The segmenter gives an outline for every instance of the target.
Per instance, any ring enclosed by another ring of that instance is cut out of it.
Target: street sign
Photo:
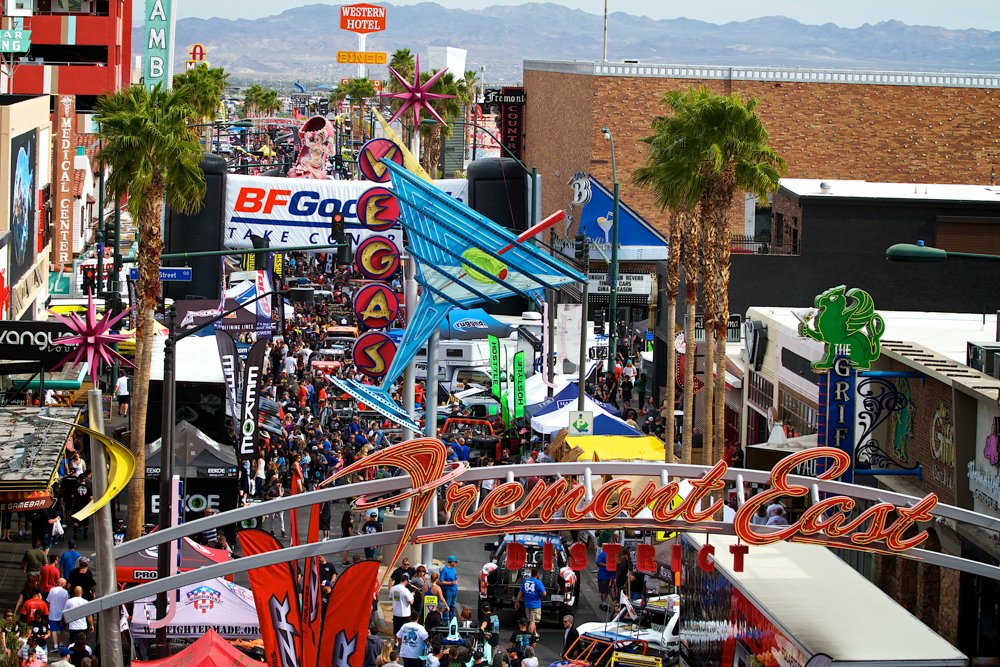
[[[189,267],[173,268],[175,267],[159,267],[159,280],[162,282],[172,281],[177,282],[190,282],[193,278],[193,270]],[[138,280],[138,269],[135,267],[131,267],[129,276],[133,280]]]
[[[569,414],[569,421],[568,434],[571,436],[594,435],[593,429],[594,413],[591,411],[571,411]]]
[[[28,51],[31,46],[31,30],[0,30],[0,52],[5,53],[23,53]]]

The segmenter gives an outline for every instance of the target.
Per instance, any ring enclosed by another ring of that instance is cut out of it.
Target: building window
[[[818,431],[818,409],[785,390],[779,390],[779,408],[781,420],[784,426],[788,438],[813,434]]]
[[[767,415],[773,406],[774,389],[774,385],[768,380],[758,373],[752,370],[749,372],[748,395],[747,402],[762,411]]]

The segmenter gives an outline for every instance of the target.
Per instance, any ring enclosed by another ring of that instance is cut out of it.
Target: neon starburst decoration
[[[87,361],[93,385],[97,386],[97,377],[102,366],[106,365],[111,366],[116,359],[119,363],[135,368],[133,364],[110,347],[114,344],[125,341],[130,337],[126,334],[116,334],[110,333],[111,328],[133,309],[131,307],[116,316],[107,313],[99,320],[92,292],[88,289],[88,304],[84,319],[74,313],[61,315],[50,310],[48,312],[68,327],[74,334],[56,339],[54,344],[78,346],[56,365],[57,369],[67,363],[74,365],[83,361]]]
[[[443,68],[434,74],[423,84],[420,80],[420,61],[418,55],[415,61],[414,81],[410,83],[392,67],[388,68],[390,72],[404,89],[404,92],[392,93],[384,93],[380,96],[404,100],[403,105],[390,117],[390,122],[396,121],[407,111],[412,108],[414,115],[414,130],[419,129],[421,111],[425,110],[439,123],[443,125],[445,122],[429,103],[431,100],[440,99],[454,98],[454,95],[434,93],[429,92],[435,83],[447,72],[447,68]]]

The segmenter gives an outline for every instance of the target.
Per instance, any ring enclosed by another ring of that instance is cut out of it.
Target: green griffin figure
[[[828,371],[833,365],[838,353],[848,356],[853,366],[860,369],[869,369],[872,362],[880,356],[880,340],[886,327],[883,318],[875,312],[872,297],[859,287],[848,290],[842,285],[829,289],[814,298],[815,311],[799,325],[799,334],[825,344],[825,355],[811,365],[814,371]]]

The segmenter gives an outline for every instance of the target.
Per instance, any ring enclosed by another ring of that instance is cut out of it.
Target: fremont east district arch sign
[[[65,614],[67,621],[190,584],[282,562],[351,549],[396,545],[387,573],[408,544],[422,544],[518,531],[617,528],[737,535],[742,543],[734,546],[752,559],[754,546],[786,540],[900,556],[1000,580],[1000,567],[919,548],[928,537],[925,525],[935,520],[950,520],[1000,532],[1000,519],[939,503],[934,493],[918,498],[833,480],[851,465],[848,453],[832,447],[817,447],[795,453],[780,461],[770,472],[730,469],[723,460],[711,466],[652,463],[589,462],[533,464],[531,475],[556,480],[540,482],[530,489],[513,479],[527,470],[518,465],[470,469],[465,463],[447,463],[445,449],[440,440],[421,438],[394,445],[350,466],[329,481],[379,467],[398,468],[403,474],[391,478],[324,488],[218,514],[150,534],[115,547],[115,559],[212,528],[334,500],[354,499],[355,509],[363,510],[412,501],[407,521],[402,529],[301,545],[221,563],[146,583],[93,601]],[[780,498],[811,497],[811,502],[799,519],[789,526],[769,527],[750,523],[758,508]],[[721,512],[725,482],[769,484],[770,488],[743,501],[731,523],[714,520]],[[453,521],[448,525],[420,527],[422,515],[441,488]],[[826,469],[815,478],[791,474],[798,465],[822,460]],[[691,491],[681,502],[672,502],[683,479],[691,483]],[[499,480],[492,490],[482,495],[477,483],[486,478]],[[611,478],[595,486],[594,479]]]

